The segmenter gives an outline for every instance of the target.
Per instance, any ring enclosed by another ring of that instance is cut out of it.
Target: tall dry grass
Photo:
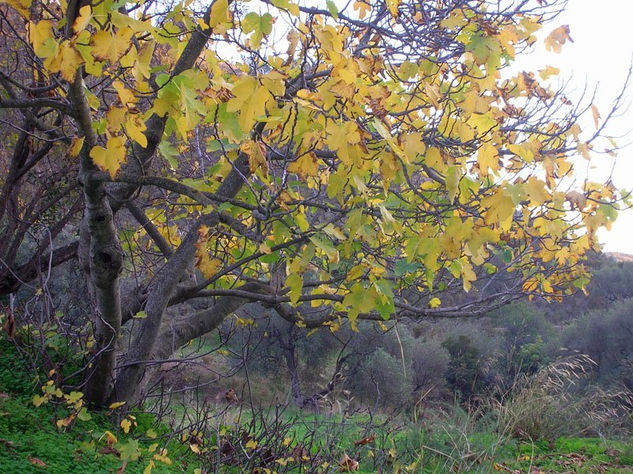
[[[587,380],[596,364],[588,355],[577,354],[552,363],[531,376],[527,376],[517,379],[509,391],[497,398],[490,398],[490,410],[497,414],[498,432],[515,438],[532,440],[547,439],[552,440],[562,436],[616,436],[629,435],[633,428],[633,419],[631,415],[633,404],[633,393],[625,388],[606,389],[593,386]]]

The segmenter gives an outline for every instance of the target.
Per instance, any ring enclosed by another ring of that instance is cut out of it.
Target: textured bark
[[[100,173],[89,158],[89,152],[97,141],[91,122],[89,109],[84,92],[81,71],[77,72],[76,79],[70,88],[69,95],[80,129],[86,138],[81,154],[80,179],[84,187],[85,199],[85,211],[80,250],[81,260],[91,277],[98,314],[95,320],[95,333],[97,354],[88,380],[86,393],[88,400],[97,405],[102,405],[110,398],[130,400],[134,397],[143,367],[129,366],[121,371],[115,384],[113,378],[115,355],[114,351],[122,320],[119,274],[122,268],[123,254],[113,222],[113,215],[138,189],[138,185],[112,184],[106,196],[106,182],[98,177]],[[130,356],[134,359],[145,358],[151,352],[167,305],[176,285],[186,270],[193,262],[197,232],[200,222],[195,222],[179,248],[156,275],[149,289],[145,307],[147,316],[134,340]],[[135,143],[125,168],[125,172],[141,176],[151,161],[162,138],[167,117],[153,115],[148,119],[145,133],[148,143],[144,148]],[[172,77],[192,67],[207,43],[211,29],[196,28],[171,73]],[[206,11],[207,23],[211,4]]]
[[[194,259],[195,253],[195,247],[198,237],[199,222],[196,222],[189,231],[178,249],[156,275],[149,289],[145,310],[146,316],[134,337],[126,358],[127,362],[124,367],[117,375],[114,389],[110,397],[110,402],[119,401],[129,402],[134,399],[140,388],[139,384],[143,376],[144,364],[133,361],[144,361],[150,358],[169,300],[182,276]]]
[[[106,195],[105,185],[99,177],[100,172],[88,154],[97,141],[91,122],[89,106],[85,94],[81,70],[78,70],[69,91],[69,97],[77,114],[79,131],[86,137],[80,155],[80,164],[79,179],[83,185],[85,204],[83,234],[82,239],[89,247],[87,251],[87,263],[96,303],[96,312],[94,320],[95,348],[96,352],[88,376],[85,392],[87,400],[94,405],[102,406],[105,402],[113,382],[113,372],[115,361],[115,348],[121,324],[121,314],[119,278],[123,263],[123,253],[113,220],[113,214]]]

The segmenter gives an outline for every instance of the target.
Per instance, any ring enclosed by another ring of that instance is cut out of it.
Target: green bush
[[[481,353],[473,343],[470,337],[463,335],[455,337],[453,336],[447,339],[442,345],[448,352],[450,357],[449,363],[445,375],[449,388],[455,392],[462,401],[467,401],[476,395],[482,393],[489,383],[483,371],[483,361]]]

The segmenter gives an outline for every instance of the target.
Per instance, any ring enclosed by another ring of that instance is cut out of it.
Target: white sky
[[[561,69],[560,78],[572,78],[571,88],[579,94],[587,83],[591,91],[597,84],[598,90],[595,103],[604,118],[613,100],[620,92],[633,57],[633,43],[628,37],[633,16],[633,0],[569,0],[566,12],[544,28],[541,37],[545,36],[556,27],[566,24],[570,26],[570,35],[574,42],[565,44],[560,54],[545,52],[542,41],[526,61],[526,69],[540,68],[544,65],[551,65]],[[605,250],[633,254],[633,210],[621,212],[611,231],[599,234]],[[621,148],[615,161],[614,183],[618,188],[633,189],[633,145],[628,145],[633,139],[633,132],[625,137],[615,140]],[[590,178],[595,181],[604,181],[610,172],[614,161],[605,155],[598,155],[591,162]],[[633,105],[615,119],[607,131],[614,136],[622,135],[633,130]],[[627,95],[626,106],[633,98],[633,84],[629,85]],[[581,125],[590,132],[594,129],[591,119]]]

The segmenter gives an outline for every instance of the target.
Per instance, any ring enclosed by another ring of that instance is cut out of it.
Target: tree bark
[[[113,220],[113,214],[108,201],[104,181],[98,178],[101,172],[93,163],[89,155],[90,151],[98,142],[91,122],[89,106],[85,94],[81,68],[79,69],[69,90],[69,97],[78,115],[78,128],[85,138],[84,144],[80,153],[80,165],[79,178],[83,186],[85,202],[84,221],[84,229],[88,236],[84,235],[84,240],[89,246],[87,254],[90,279],[93,286],[96,303],[96,313],[94,319],[95,348],[96,352],[87,379],[85,394],[88,401],[97,406],[101,406],[105,403],[113,381],[112,377],[115,361],[115,348],[121,324],[121,314],[119,277],[123,264],[123,253]]]

